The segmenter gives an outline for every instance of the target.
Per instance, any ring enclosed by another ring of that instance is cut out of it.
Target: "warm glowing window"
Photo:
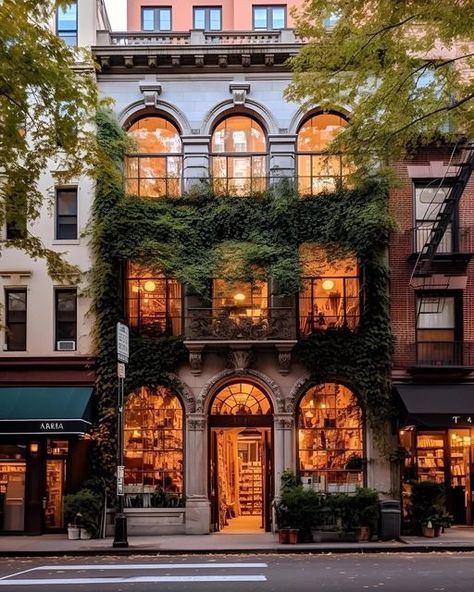
[[[234,283],[219,279],[213,281],[213,307],[215,314],[227,313],[232,318],[246,317],[257,318],[267,314],[268,302],[268,286],[266,282],[261,281],[257,281],[253,283],[239,282]]]
[[[181,192],[182,167],[183,163],[181,138],[178,130],[172,123],[160,117],[145,117],[137,121],[129,128],[128,133],[134,140],[136,152],[129,154],[126,160],[126,189],[128,194],[154,198],[159,197],[178,197]]]
[[[128,320],[130,327],[140,333],[175,335],[180,335],[182,331],[182,286],[177,280],[160,276],[145,268],[130,262],[127,267],[126,290]]]
[[[363,434],[361,410],[353,393],[347,387],[334,383],[327,383],[311,388],[300,401],[297,413],[299,460],[299,467],[302,474],[313,477],[316,488],[323,491],[334,492],[352,491],[363,482]]]
[[[183,492],[183,409],[179,398],[170,390],[162,386],[155,387],[142,387],[127,398],[125,411],[124,446],[125,455],[125,488],[127,506],[148,507],[178,504]]]
[[[214,400],[211,410],[211,415],[262,415],[271,413],[271,407],[267,396],[257,387],[248,383],[237,383],[228,386],[221,390]]]
[[[348,166],[342,155],[329,155],[324,153],[330,143],[347,124],[347,121],[338,115],[328,113],[313,116],[303,124],[298,133],[297,150],[298,179],[299,191],[301,195],[314,195],[324,192],[333,192],[344,176],[348,174]]]
[[[355,258],[338,259],[329,261],[324,250],[315,245],[305,244],[300,247],[300,255],[303,274],[299,300],[300,334],[307,335],[315,331],[325,330],[329,328],[346,328],[355,329],[360,323],[360,286],[358,266]]]
[[[261,126],[252,118],[245,116],[232,116],[223,120],[216,128],[212,137],[212,172],[215,190],[219,192],[240,196],[262,191],[266,188],[267,162],[267,146],[265,134]]]

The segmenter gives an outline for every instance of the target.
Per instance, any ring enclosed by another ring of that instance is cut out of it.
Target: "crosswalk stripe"
[[[162,583],[192,583],[243,582],[260,582],[268,580],[264,575],[223,575],[215,576],[209,575],[207,576],[138,576],[107,578],[91,578],[49,579],[29,579],[7,580],[0,580],[0,586],[35,586],[68,585],[91,584],[98,584],[105,585],[109,584]]]
[[[178,569],[233,569],[237,568],[248,569],[260,569],[269,567],[267,563],[176,563],[170,563],[166,564],[105,564],[77,565],[70,564],[66,565],[52,565],[40,566],[32,569],[39,571],[74,571],[85,570],[89,571],[96,570],[161,570],[167,569],[171,570]]]

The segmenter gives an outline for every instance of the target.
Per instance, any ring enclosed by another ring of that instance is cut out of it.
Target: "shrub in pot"
[[[446,523],[445,490],[444,485],[431,481],[421,481],[417,482],[412,482],[411,496],[410,498],[411,512],[417,534],[423,534],[423,528],[427,535],[432,536],[431,531],[426,529],[433,529]]]
[[[90,535],[94,537],[98,536],[100,527],[103,501],[103,496],[99,493],[87,488],[82,488],[77,493],[67,494],[64,498],[64,515],[66,523],[78,527],[82,530],[87,531]]]

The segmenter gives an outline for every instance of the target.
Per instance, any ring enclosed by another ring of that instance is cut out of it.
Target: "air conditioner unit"
[[[72,341],[58,341],[57,344],[57,350],[60,351],[75,351],[76,347],[76,342],[71,340]]]

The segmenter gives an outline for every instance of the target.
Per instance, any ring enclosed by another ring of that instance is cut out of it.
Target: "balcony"
[[[436,257],[447,257],[458,254],[472,254],[474,249],[474,233],[472,227],[459,227],[456,233],[450,225],[447,229],[436,252]],[[431,222],[420,222],[415,228],[411,229],[413,254],[418,255],[422,248],[429,240],[433,225]]]
[[[419,342],[412,344],[416,353],[416,360],[415,369],[464,369],[467,371],[474,365],[474,350],[472,342],[456,341],[441,341],[437,342],[431,341],[426,342]]]

